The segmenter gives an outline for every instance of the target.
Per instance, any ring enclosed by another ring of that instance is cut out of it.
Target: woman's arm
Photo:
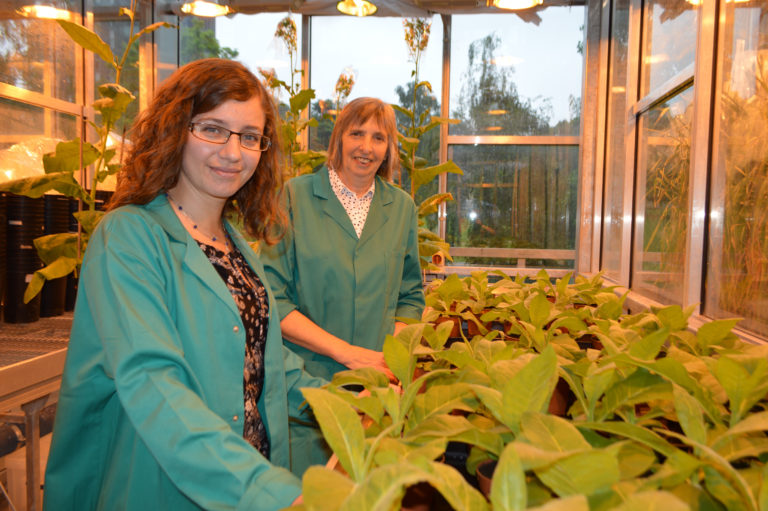
[[[297,310],[293,310],[281,320],[281,328],[284,338],[298,345],[330,358],[351,369],[355,369],[363,367],[373,367],[385,373],[391,381],[394,376],[387,366],[382,353],[380,352],[352,345],[345,341],[327,332]]]

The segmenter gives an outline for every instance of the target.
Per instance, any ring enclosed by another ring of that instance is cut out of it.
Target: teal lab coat
[[[106,215],[91,238],[85,257],[45,479],[44,506],[47,511],[118,510],[276,510],[289,505],[300,493],[300,481],[285,468],[289,463],[288,413],[296,414],[303,399],[299,387],[323,385],[324,381],[303,372],[301,360],[282,345],[276,303],[267,285],[270,311],[265,357],[265,381],[258,405],[270,439],[271,453],[269,461],[242,438],[244,409],[243,386],[245,331],[237,308],[224,282],[177,218],[163,195],[144,206],[125,206]],[[230,227],[232,239],[266,285],[263,267],[246,242]]]
[[[377,176],[374,195],[362,234],[358,240],[351,220],[330,186],[328,168],[324,166],[317,172],[292,179],[286,184],[285,197],[291,228],[279,244],[262,249],[262,257],[269,280],[276,297],[281,318],[296,309],[328,332],[354,345],[381,351],[386,335],[394,332],[395,317],[420,318],[424,308],[424,295],[418,252],[417,212],[413,201],[407,193]],[[293,344],[288,345],[305,360],[307,372],[328,379],[346,367],[327,357]]]
[[[290,229],[279,244],[262,249],[262,257],[270,284],[275,292],[281,319],[296,309],[328,332],[354,345],[381,351],[386,334],[393,334],[395,317],[420,318],[424,307],[423,287],[418,252],[417,212],[413,201],[407,193],[377,176],[374,195],[362,234],[358,239],[351,220],[330,186],[328,168],[324,167],[317,172],[292,179],[285,186],[285,199],[290,220]],[[293,472],[300,473],[309,465],[325,463],[330,453],[317,429],[300,423],[291,422],[291,464]],[[288,342],[288,346],[303,358],[308,372],[326,379],[347,368],[332,359]]]

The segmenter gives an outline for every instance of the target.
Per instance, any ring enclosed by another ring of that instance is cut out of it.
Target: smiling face
[[[379,168],[387,155],[388,145],[388,138],[386,132],[375,119],[371,118],[361,125],[351,126],[342,135],[341,148],[342,162],[341,169],[336,169],[343,183],[352,190],[359,193],[365,191],[370,187]]]
[[[186,204],[195,203],[222,206],[228,198],[234,195],[253,175],[261,157],[261,152],[243,148],[240,144],[239,136],[233,134],[225,144],[217,144],[196,138],[192,133],[188,133],[182,156],[182,165],[177,184],[172,191],[175,199]],[[210,124],[241,133],[246,132],[264,134],[265,117],[260,98],[253,97],[245,101],[228,100],[212,110],[192,117],[192,122]]]

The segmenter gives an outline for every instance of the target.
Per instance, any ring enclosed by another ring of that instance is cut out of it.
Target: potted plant
[[[95,144],[77,139],[58,143],[55,152],[43,156],[44,175],[19,179],[0,184],[0,191],[37,198],[52,190],[82,201],[88,205],[88,210],[77,212],[75,216],[81,227],[82,235],[75,233],[65,233],[49,235],[38,238],[34,242],[39,256],[46,266],[34,273],[24,295],[24,302],[28,303],[39,293],[46,281],[66,276],[80,267],[89,236],[100,220],[103,212],[95,210],[96,194],[101,183],[119,171],[122,154],[117,155],[115,149],[109,147],[109,138],[115,125],[125,112],[128,105],[135,99],[134,95],[120,84],[121,73],[126,63],[131,48],[139,38],[160,28],[173,26],[164,22],[154,23],[134,33],[134,20],[135,0],[131,0],[130,8],[120,7],[120,15],[130,18],[130,37],[122,55],[118,58],[109,46],[95,33],[79,24],[64,20],[55,20],[75,43],[103,59],[115,72],[115,82],[102,84],[98,88],[100,98],[93,103],[93,107],[100,117],[100,122],[90,121],[90,125],[99,138]],[[75,171],[93,165],[89,184],[79,183],[75,177]]]

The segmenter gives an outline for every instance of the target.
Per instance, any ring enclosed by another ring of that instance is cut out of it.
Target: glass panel
[[[450,128],[451,135],[544,135],[549,134],[578,135],[581,99],[583,56],[584,8],[575,6],[539,8],[528,16],[511,14],[457,15],[452,18],[451,64],[451,116],[463,122]]]
[[[0,126],[0,180],[13,179],[43,173],[42,154],[55,150],[56,141],[69,140],[77,136],[77,121],[76,117],[0,97],[0,118],[4,119]]]
[[[337,104],[336,84],[341,74],[353,74],[354,85],[346,101],[363,96],[377,97],[387,102],[403,106],[408,109],[412,109],[413,77],[414,63],[410,60],[402,18],[358,18],[350,16],[312,17],[312,33],[311,84],[316,93],[316,99],[312,104],[312,116],[319,119],[319,127],[311,131],[310,148],[317,150],[325,150],[329,140]],[[427,47],[421,55],[419,66],[419,81],[429,81],[432,87],[432,95],[418,99],[428,106],[433,115],[439,115],[440,110],[442,59],[442,22],[438,15],[431,18],[431,28]],[[432,155],[424,155],[433,162],[437,161],[436,147]]]
[[[602,269],[606,276],[618,281],[620,277],[620,269],[622,258],[622,233],[624,226],[625,149],[625,140],[627,101],[626,95],[627,75],[627,50],[629,19],[629,0],[614,0],[612,18],[611,55],[609,85],[608,112],[605,169],[604,219],[602,238]]]
[[[252,15],[238,14],[216,18],[215,27],[215,38],[208,43],[213,47],[206,51],[218,50],[218,56],[238,60],[248,67],[253,72],[258,74],[260,69],[273,71],[278,79],[290,85],[292,81],[291,69],[301,69],[301,16],[296,14],[290,15],[296,27],[296,46],[292,63],[290,52],[284,42],[275,36],[280,21],[287,16],[287,12],[281,13],[264,13]],[[194,41],[191,35],[188,40],[182,34],[182,48],[186,41]],[[296,84],[300,84],[301,76],[297,73],[294,78]],[[283,96],[280,102],[287,102],[287,97]],[[202,54],[194,58],[203,58]],[[213,34],[204,37],[211,38]]]
[[[126,6],[125,0],[93,0],[94,30],[110,47],[116,59],[121,59],[125,51],[130,35],[131,24],[128,16],[119,16],[119,9]],[[119,133],[128,128],[139,111],[139,47],[139,43],[135,43],[131,48],[122,69],[119,82],[124,87],[134,94],[137,98],[129,104],[124,114],[114,127],[115,132]],[[94,57],[94,84],[96,97],[99,98],[98,86],[105,83],[114,83],[117,79],[116,73],[113,67],[98,57]],[[134,34],[140,31],[146,24],[141,18],[142,9],[137,9],[135,15]]]
[[[448,174],[448,190],[455,200],[447,202],[446,241],[453,247],[474,247],[544,249],[573,249],[575,245],[578,168],[578,146],[520,146],[478,145],[474,146],[453,146],[452,158],[464,171],[463,175]],[[508,260],[484,260],[483,264],[508,264]],[[543,254],[541,259],[554,259]]]
[[[765,21],[768,11],[768,1],[749,3],[726,3],[726,48],[721,70],[720,124],[715,136],[717,159],[713,165],[712,206],[710,227],[709,264],[707,268],[705,314],[718,318],[737,316],[745,319],[739,325],[768,336],[768,147],[765,142],[768,138],[768,39]]]
[[[24,89],[67,101],[75,101],[76,91],[75,46],[67,34],[51,19],[26,18],[18,14],[16,10],[29,2],[15,0],[10,3],[10,9],[0,9],[7,17],[0,19],[0,81]],[[81,2],[60,0],[49,2],[58,8],[61,15],[68,16],[71,21],[75,21],[73,13],[79,13]]]
[[[156,84],[162,83],[165,79],[169,77],[177,67],[179,47],[178,46],[178,34],[177,30],[164,28],[154,31],[154,35],[156,54],[156,73],[155,78]],[[163,21],[177,26],[180,20],[176,16],[156,13],[156,17],[157,21]]]
[[[633,289],[662,302],[682,304],[682,300],[688,219],[688,196],[690,165],[690,147],[693,88],[688,88],[639,116],[638,167],[638,181],[637,188],[643,195],[638,202],[636,217],[635,249],[633,261]]]
[[[692,76],[695,57],[698,14],[698,2],[690,2],[686,0],[649,0],[644,9],[643,60],[641,94],[643,96],[656,89],[666,82],[682,73]]]

